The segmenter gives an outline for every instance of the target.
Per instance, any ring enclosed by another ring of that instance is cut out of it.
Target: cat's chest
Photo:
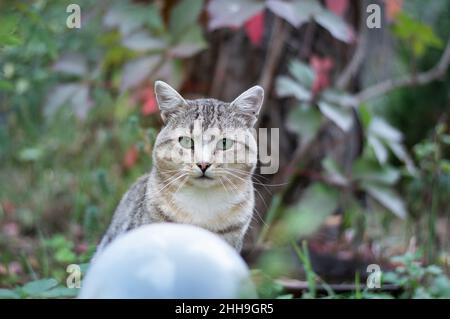
[[[223,191],[210,190],[206,189],[191,189],[187,188],[172,195],[173,201],[177,208],[191,217],[193,221],[203,221],[212,217],[225,213],[234,207],[238,202],[242,201],[242,195],[231,195]]]

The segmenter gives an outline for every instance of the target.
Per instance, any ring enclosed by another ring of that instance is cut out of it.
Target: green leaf
[[[38,161],[44,155],[44,151],[40,148],[36,147],[29,147],[31,148],[26,148],[20,151],[19,154],[19,160],[25,162],[29,162]]]
[[[340,128],[344,131],[349,131],[353,124],[353,115],[351,109],[347,109],[330,104],[323,101],[319,101],[318,104],[320,110],[324,116],[325,116],[333,122]]]
[[[373,134],[378,137],[386,140],[389,141],[401,142],[403,138],[403,136],[401,132],[392,126],[383,119],[379,117],[373,117],[369,125],[369,134]]]
[[[325,171],[329,179],[333,181],[335,183],[343,186],[348,184],[348,180],[345,176],[338,164],[335,160],[330,157],[327,157],[323,159],[321,164]]]
[[[335,211],[338,203],[338,194],[335,189],[321,183],[314,183],[307,188],[300,200],[297,204],[287,209],[284,214],[278,225],[276,225],[274,230],[275,240],[282,243],[288,240],[311,235],[321,226],[325,219]]]
[[[315,21],[324,28],[330,32],[333,37],[344,42],[348,43],[353,40],[353,32],[349,25],[339,16],[328,10],[324,10],[315,15]]]
[[[170,31],[173,36],[177,36],[195,24],[202,9],[203,4],[203,0],[182,0],[174,7],[170,13],[169,26]]]
[[[58,281],[52,278],[50,279],[43,279],[30,282],[24,285],[21,289],[24,293],[30,296],[36,296],[43,292],[53,288],[58,285]]]
[[[289,64],[289,70],[291,74],[296,80],[307,88],[310,89],[314,80],[314,73],[312,69],[306,64],[297,60],[291,60]]]
[[[390,211],[402,219],[406,218],[407,214],[405,204],[403,200],[394,190],[389,187],[368,183],[363,183],[362,185],[363,189],[367,191],[368,194],[376,200],[382,205]]]
[[[309,90],[300,84],[288,77],[284,76],[279,76],[276,81],[276,90],[279,97],[294,97],[301,101],[309,101],[311,98],[311,94]]]
[[[370,145],[374,152],[376,157],[380,164],[385,164],[388,158],[388,153],[387,149],[380,139],[375,136],[375,135],[372,134],[368,136],[368,145]]]
[[[401,12],[397,17],[393,29],[394,34],[410,46],[412,46],[414,55],[419,57],[423,55],[428,47],[441,48],[443,44],[441,40],[437,37],[430,26],[419,21],[406,14],[405,12]]]
[[[201,51],[207,47],[207,43],[204,38],[202,30],[200,26],[194,25],[188,29],[176,45],[171,48],[170,52],[173,56],[181,58],[185,58],[190,57]]]
[[[14,85],[10,82],[5,80],[0,80],[0,90],[6,91],[10,91],[14,89]]]
[[[268,8],[276,15],[284,19],[295,27],[298,28],[303,24],[307,22],[317,14],[323,10],[322,6],[320,4],[317,0],[298,0],[290,2],[278,0],[269,0],[267,3]]]
[[[241,27],[246,21],[259,12],[264,9],[265,2],[257,0],[210,0],[207,7],[209,18],[209,22],[208,26],[209,30],[226,27],[237,28]]]
[[[362,103],[358,109],[357,108],[362,124],[364,129],[366,129],[368,128],[372,118],[372,114],[369,109],[367,105],[368,104]]]
[[[131,50],[144,52],[147,51],[158,51],[162,50],[166,47],[166,43],[162,39],[152,36],[145,31],[139,31],[123,38],[122,43],[125,47]]]
[[[310,142],[316,135],[319,129],[322,122],[322,117],[319,111],[315,107],[305,105],[305,107],[296,107],[290,111],[288,116],[286,125],[289,130],[294,133],[298,134],[302,139],[302,143],[306,144]]]
[[[137,86],[145,80],[160,61],[160,57],[156,55],[152,55],[132,60],[126,63],[123,69],[120,87],[120,91],[123,92],[129,89]]]
[[[396,183],[400,178],[400,174],[399,170],[386,165],[380,166],[377,162],[364,159],[359,159],[353,164],[352,171],[352,178],[360,181],[367,182],[378,183],[386,185],[392,185]]]

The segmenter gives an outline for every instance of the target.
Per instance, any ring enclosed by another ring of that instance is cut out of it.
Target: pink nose
[[[205,172],[211,165],[210,163],[200,162],[202,163],[197,163],[197,165],[201,170],[204,174]]]

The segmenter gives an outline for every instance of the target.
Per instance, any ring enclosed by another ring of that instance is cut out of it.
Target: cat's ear
[[[175,113],[181,107],[187,104],[183,97],[174,89],[166,83],[162,81],[156,81],[154,87],[155,94],[164,124],[170,116],[170,115]]]
[[[232,102],[231,101],[230,106],[235,108],[238,112],[249,116],[251,120],[250,123],[251,127],[255,123],[262,105],[264,97],[264,91],[262,87],[258,86],[253,86],[253,87],[244,92],[240,95]]]

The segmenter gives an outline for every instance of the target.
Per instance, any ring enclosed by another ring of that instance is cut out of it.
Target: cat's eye
[[[219,140],[217,144],[217,148],[223,150],[227,150],[231,148],[233,146],[234,142],[233,140],[225,138],[224,138],[220,140]]]
[[[181,146],[185,148],[192,149],[194,148],[194,141],[189,137],[185,136],[181,136],[180,138],[179,136],[179,142]]]

